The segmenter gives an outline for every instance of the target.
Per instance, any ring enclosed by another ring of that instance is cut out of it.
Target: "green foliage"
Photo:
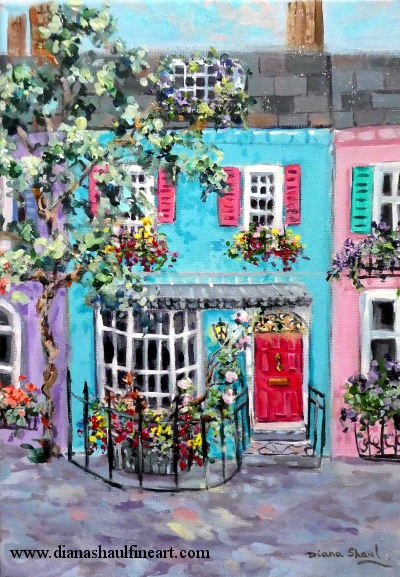
[[[144,49],[130,49],[121,41],[112,39],[117,26],[106,8],[89,8],[77,0],[70,0],[64,5],[52,4],[50,22],[40,30],[45,42],[43,61],[38,68],[27,62],[9,66],[0,78],[0,175],[5,177],[10,194],[15,198],[18,215],[24,212],[33,190],[37,219],[1,224],[1,237],[12,240],[12,248],[0,254],[0,292],[27,281],[36,281],[47,287],[51,284],[53,292],[79,281],[90,289],[89,303],[100,301],[125,308],[141,298],[141,273],[119,258],[116,251],[109,250],[128,211],[133,218],[141,218],[145,213],[154,219],[154,208],[142,194],[131,195],[131,177],[123,164],[126,157],[152,176],[162,166],[173,179],[180,171],[192,179],[198,178],[203,188],[203,200],[211,192],[222,194],[226,187],[226,176],[221,166],[222,154],[216,147],[206,145],[203,138],[204,128],[210,124],[216,128],[243,124],[249,101],[243,90],[245,74],[239,63],[212,51],[206,63],[218,67],[219,78],[215,88],[215,102],[192,98],[190,106],[180,108],[170,95],[179,92],[173,86],[168,96],[163,89],[163,64],[155,75],[150,71]],[[105,168],[95,176],[100,196],[96,211],[88,201],[88,176],[95,166]],[[132,82],[154,94],[154,101],[145,111],[141,110],[131,90]],[[103,134],[92,131],[95,115],[101,112],[108,100],[110,129]],[[182,130],[169,130],[169,121],[182,119]],[[195,70],[200,64],[197,57],[189,62],[189,70]],[[239,76],[244,78],[240,85],[233,80]],[[157,264],[161,267],[167,259],[160,258]],[[16,155],[17,145],[21,154]]]

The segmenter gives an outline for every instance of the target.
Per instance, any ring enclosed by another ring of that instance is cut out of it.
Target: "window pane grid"
[[[250,199],[250,222],[255,224],[264,226],[273,224],[274,220],[275,192],[275,176],[273,173],[265,172],[251,172]]]
[[[149,324],[147,335],[134,331],[138,324],[130,310],[125,318],[117,320],[116,314],[104,311],[98,315],[100,326],[102,347],[99,371],[102,385],[119,393],[125,388],[122,379],[128,371],[133,371],[136,380],[136,384],[143,395],[150,399],[149,406],[159,409],[166,408],[165,399],[170,398],[177,378],[189,377],[197,381],[198,369],[198,322],[193,323],[193,314],[186,311],[170,311],[166,312],[152,311],[153,325]],[[125,325],[127,331],[116,328]],[[124,343],[127,350],[122,350]]]

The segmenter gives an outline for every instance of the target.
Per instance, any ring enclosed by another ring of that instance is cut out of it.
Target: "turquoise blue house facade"
[[[73,391],[79,396],[86,380],[90,395],[102,397],[107,387],[118,391],[125,373],[132,369],[139,386],[153,408],[161,410],[169,406],[175,380],[190,377],[200,392],[204,389],[206,360],[216,343],[212,327],[220,321],[232,323],[238,311],[262,310],[264,325],[259,331],[265,334],[267,324],[275,323],[278,315],[285,315],[301,328],[301,338],[290,341],[284,333],[265,335],[255,335],[243,359],[250,402],[250,418],[253,442],[246,457],[249,464],[308,455],[310,433],[308,410],[312,388],[324,394],[329,412],[329,328],[330,294],[326,276],[331,246],[331,215],[332,133],[327,128],[250,128],[206,132],[206,141],[217,145],[224,155],[223,165],[235,170],[237,202],[234,222],[225,221],[215,194],[202,203],[200,184],[179,177],[174,195],[174,222],[158,223],[158,231],[167,234],[169,249],[180,254],[174,267],[143,276],[149,292],[154,295],[155,326],[144,338],[132,315],[120,320],[112,312],[103,314],[86,306],[83,287],[73,286],[69,292],[71,359],[70,367]],[[306,247],[303,258],[299,258],[290,271],[269,265],[257,267],[225,256],[228,241],[251,221],[282,229],[287,219],[287,167],[296,167],[298,174],[298,206],[292,229]],[[75,428],[81,416],[77,410]],[[329,438],[324,451],[329,453]]]

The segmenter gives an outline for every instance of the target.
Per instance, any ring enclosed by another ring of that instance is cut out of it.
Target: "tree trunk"
[[[43,435],[41,443],[44,452],[43,456],[46,461],[52,456],[56,456],[60,454],[60,448],[56,445],[55,441],[57,434],[53,419],[55,413],[52,390],[53,386],[57,379],[57,369],[54,361],[58,353],[58,349],[53,337],[49,318],[51,307],[55,294],[55,287],[54,283],[50,283],[43,288],[43,291],[36,304],[36,310],[38,314],[42,348],[45,358],[45,368],[43,374],[43,380],[41,389],[44,401],[41,413],[41,418],[43,426]]]

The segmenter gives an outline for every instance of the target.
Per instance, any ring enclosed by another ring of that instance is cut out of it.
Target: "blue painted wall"
[[[247,270],[243,270],[243,262],[233,261],[223,256],[225,244],[238,229],[234,227],[218,227],[217,198],[213,194],[204,204],[200,200],[200,185],[196,182],[189,182],[183,177],[179,180],[177,190],[177,218],[174,224],[160,225],[159,230],[167,235],[170,250],[179,251],[179,258],[173,268],[145,277],[145,282],[184,284],[203,282],[246,283],[265,282],[303,282],[313,297],[310,348],[310,384],[326,394],[329,403],[329,355],[330,289],[326,279],[331,249],[331,223],[332,135],[328,129],[312,130],[307,129],[287,130],[248,130],[209,131],[206,135],[207,142],[214,142],[224,153],[223,165],[228,166],[242,166],[256,164],[300,164],[302,175],[301,186],[301,225],[292,227],[295,234],[300,234],[309,260],[300,259],[289,273],[277,272],[271,267],[262,270],[252,265],[247,265]],[[81,392],[83,381],[87,380],[90,390],[94,392],[95,380],[93,317],[92,310],[83,305],[84,295],[80,287],[75,286],[70,289],[69,300],[71,323],[71,365],[72,379],[77,391]]]

